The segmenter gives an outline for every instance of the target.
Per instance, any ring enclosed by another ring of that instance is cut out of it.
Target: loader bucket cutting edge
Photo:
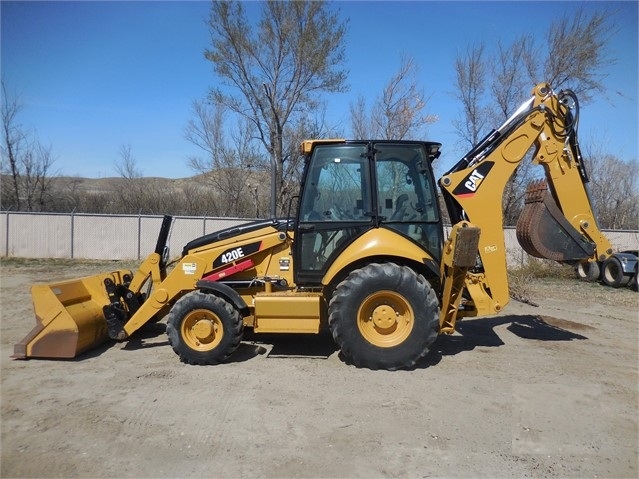
[[[595,250],[595,245],[573,227],[565,217],[557,205],[547,188],[546,182],[542,180],[530,184],[527,190],[524,209],[517,223],[516,232],[518,242],[527,253],[535,257],[548,259],[560,262],[573,262],[591,257]]]
[[[103,343],[108,340],[107,324],[103,314],[103,306],[111,304],[104,285],[105,278],[110,278],[117,284],[121,285],[124,275],[131,275],[130,271],[121,270],[109,273],[44,285],[33,285],[31,292],[36,322],[36,326],[18,343],[14,347],[13,359],[40,358],[56,358],[67,359],[72,358]]]

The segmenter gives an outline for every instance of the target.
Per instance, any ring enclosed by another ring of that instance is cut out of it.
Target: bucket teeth
[[[540,180],[532,181],[528,186],[526,192],[525,204],[534,203],[543,201],[545,195],[547,191],[547,184],[546,180],[542,179]]]

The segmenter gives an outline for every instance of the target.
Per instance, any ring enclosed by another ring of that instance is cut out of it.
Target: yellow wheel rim
[[[414,325],[414,313],[409,303],[400,295],[392,291],[382,290],[369,295],[362,303],[358,311],[357,321],[359,330],[364,338],[370,343],[376,346],[385,348],[392,347],[402,344],[409,337]]]
[[[193,350],[202,351],[210,351],[217,347],[220,343],[223,337],[223,325],[219,317],[207,309],[199,309],[189,312],[182,322],[181,327],[181,335],[186,345]]]

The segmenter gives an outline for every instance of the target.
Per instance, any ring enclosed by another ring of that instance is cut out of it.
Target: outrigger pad
[[[573,262],[591,257],[595,251],[595,244],[590,241],[570,224],[557,205],[547,188],[546,180],[540,180],[531,183],[527,189],[524,209],[518,221],[516,228],[517,239],[524,250],[532,256],[562,262]]]
[[[457,236],[455,244],[454,257],[453,264],[458,267],[469,268],[475,266],[477,259],[477,255],[480,232],[480,228],[474,227],[462,227],[457,230]]]

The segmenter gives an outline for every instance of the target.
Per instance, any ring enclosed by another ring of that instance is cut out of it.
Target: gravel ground
[[[30,284],[94,274],[112,268],[105,264],[3,260],[0,285],[1,316],[1,477],[341,477],[638,477],[638,293],[568,280],[535,280],[526,285],[527,296],[539,307],[513,301],[500,316],[461,321],[458,334],[440,338],[430,354],[414,370],[393,372],[358,369],[344,363],[329,336],[248,336],[229,364],[207,367],[182,365],[168,344],[162,323],[151,325],[127,343],[109,344],[70,361],[12,360],[13,347],[35,324],[30,302]]]

